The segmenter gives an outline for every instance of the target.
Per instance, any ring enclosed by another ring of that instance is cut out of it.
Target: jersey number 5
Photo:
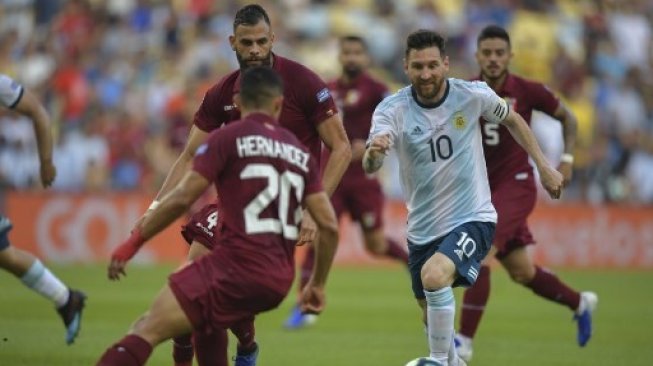
[[[294,240],[298,239],[298,231],[297,224],[300,220],[302,215],[301,206],[297,207],[293,216],[295,224],[288,224],[288,213],[290,202],[291,187],[293,188],[297,202],[301,200],[304,188],[304,180],[302,176],[290,171],[285,171],[280,174],[271,164],[249,164],[243,170],[240,175],[240,179],[267,179],[267,186],[245,207],[244,212],[245,229],[247,234],[254,234],[271,233],[282,234],[285,239]],[[260,218],[259,215],[278,197],[278,218]]]
[[[490,146],[494,146],[498,145],[500,141],[498,127],[499,129],[500,125],[496,123],[489,123],[485,122],[483,126],[484,133],[485,137],[484,144]]]

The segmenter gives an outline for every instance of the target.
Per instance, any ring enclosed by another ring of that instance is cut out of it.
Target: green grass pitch
[[[596,290],[600,298],[598,311],[595,317],[595,335],[586,348],[580,350],[575,341],[575,327],[569,310],[536,297],[529,291],[512,283],[501,269],[495,268],[493,272],[491,300],[475,342],[474,366],[522,365],[537,366],[619,365],[640,366],[653,364],[653,348],[650,343],[653,332],[653,272],[585,271],[557,271],[573,287]],[[427,355],[427,347],[418,309],[412,298],[407,271],[399,267],[372,267],[362,268],[336,267],[333,272],[328,290],[328,308],[314,327],[300,331],[286,331],[280,327],[292,303],[288,300],[277,310],[264,314],[257,319],[257,337],[261,347],[259,366],[401,366],[411,359]],[[104,266],[52,266],[53,270],[66,282],[87,292],[89,296],[81,333],[76,343],[69,347],[65,345],[63,326],[49,303],[23,287],[21,283],[3,271],[0,278],[0,365],[39,365],[56,366],[93,365],[105,348],[123,335],[130,325],[149,305],[173,266],[129,267],[127,279],[116,284],[105,280]],[[156,349],[148,365],[172,365],[169,342]],[[230,350],[236,349],[232,339]]]

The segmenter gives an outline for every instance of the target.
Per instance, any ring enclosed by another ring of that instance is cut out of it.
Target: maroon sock
[[[217,329],[210,334],[206,334],[197,332],[193,333],[193,337],[195,344],[197,362],[199,366],[228,366],[228,357],[227,353],[228,339],[227,331],[223,329]]]
[[[530,288],[536,294],[557,303],[565,305],[573,311],[577,309],[580,303],[580,293],[572,289],[565,284],[553,273],[536,266],[536,272],[534,277],[526,286]]]
[[[309,280],[313,270],[315,258],[315,253],[314,248],[311,244],[307,249],[301,268],[301,272],[300,283],[299,291],[301,292]]]
[[[144,366],[152,351],[152,346],[144,339],[136,335],[128,335],[107,350],[98,362],[96,366]]]
[[[405,264],[409,263],[408,262],[408,253],[403,249],[401,245],[392,239],[386,237],[386,241],[388,246],[385,255],[390,258],[395,259]]]
[[[192,341],[192,337],[191,333],[186,335],[173,338],[173,359],[175,363],[175,366],[191,366],[193,358],[194,352]]]
[[[471,339],[474,337],[483,315],[489,298],[490,290],[490,268],[484,265],[480,267],[479,274],[473,286],[465,290],[463,297],[463,301],[460,322],[460,328],[459,333]]]
[[[235,324],[230,328],[233,333],[238,339],[238,346],[237,346],[239,354],[247,354],[254,350],[255,346],[255,336],[254,319],[250,318],[239,322]]]

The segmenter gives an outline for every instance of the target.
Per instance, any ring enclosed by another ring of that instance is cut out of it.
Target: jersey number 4
[[[282,234],[285,239],[294,240],[298,239],[298,231],[297,224],[301,219],[302,212],[299,204],[293,215],[294,224],[288,224],[288,216],[291,194],[291,188],[294,188],[295,199],[300,202],[303,194],[304,186],[304,180],[302,176],[290,171],[285,171],[280,174],[271,164],[248,164],[240,174],[240,179],[267,179],[267,186],[245,207],[244,212],[245,229],[247,234],[256,234],[269,233]],[[278,218],[259,218],[260,214],[276,199],[278,199]]]

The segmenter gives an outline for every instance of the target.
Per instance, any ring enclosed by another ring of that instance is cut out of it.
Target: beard
[[[237,53],[236,54],[237,60],[239,64],[241,70],[243,71],[251,67],[260,66],[270,67],[272,64],[272,54],[270,51],[266,56],[253,59],[246,59]]]
[[[445,82],[444,78],[440,79],[433,80],[427,83],[419,82],[413,85],[417,95],[421,98],[426,101],[431,101],[435,98]]]
[[[508,71],[507,68],[502,69],[504,70],[498,71],[500,69],[488,70],[489,71],[482,70],[481,74],[484,79],[491,81],[495,81],[502,78],[502,77],[506,75]]]
[[[356,65],[347,65],[343,66],[343,74],[347,76],[350,80],[354,78],[362,73],[362,68]]]

